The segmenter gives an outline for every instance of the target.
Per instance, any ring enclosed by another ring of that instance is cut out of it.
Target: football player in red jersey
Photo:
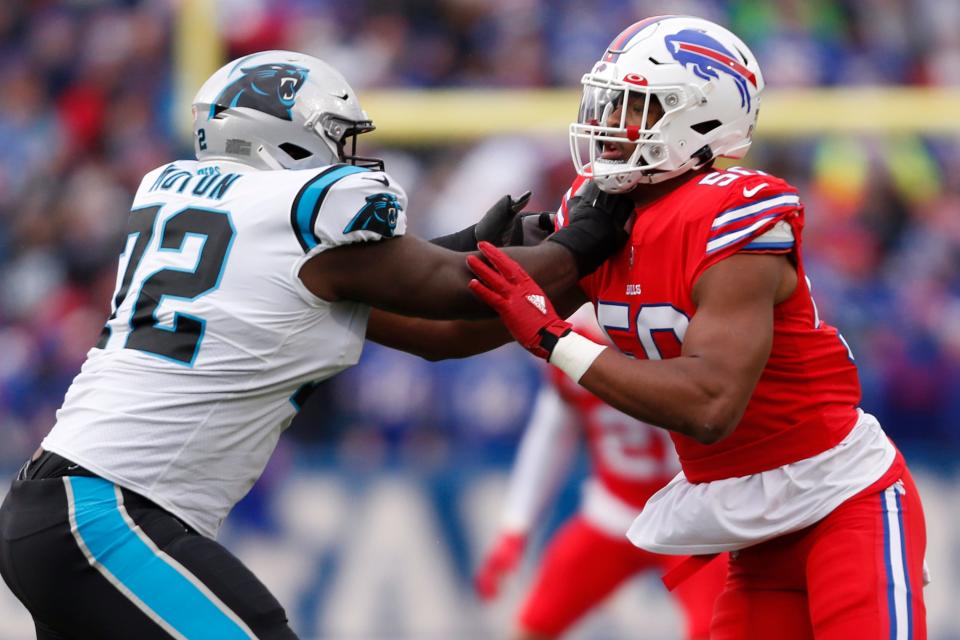
[[[872,416],[859,408],[860,386],[852,354],[836,329],[819,319],[801,252],[804,209],[796,189],[781,179],[758,170],[714,168],[715,157],[742,158],[750,146],[764,83],[757,61],[741,40],[720,26],[699,18],[668,16],[642,20],[623,31],[583,80],[583,98],[577,123],[571,126],[571,147],[579,176],[567,196],[591,194],[591,189],[629,194],[636,204],[627,245],[556,304],[564,312],[589,299],[616,350],[573,331],[540,290],[514,262],[487,244],[482,249],[486,259],[466,258],[477,277],[471,289],[496,310],[517,341],[606,402],[632,416],[670,431],[684,471],[650,499],[629,530],[630,541],[647,551],[694,556],[664,581],[676,583],[712,554],[731,551],[727,584],[717,603],[710,638],[765,639],[925,638],[925,524],[919,495],[902,456]],[[557,219],[564,226],[565,200]]]
[[[649,497],[665,485],[679,470],[678,460],[666,432],[637,421],[607,405],[554,367],[549,367],[514,464],[497,539],[478,572],[474,583],[481,598],[488,600],[497,596],[503,579],[519,565],[531,531],[564,472],[569,470],[581,430],[588,444],[592,473],[583,485],[583,495],[578,513],[569,519],[549,542],[536,578],[518,616],[516,637],[528,640],[558,637],[603,601],[626,580],[644,571],[666,572],[681,560],[676,556],[649,553],[632,545],[623,534]],[[714,602],[723,587],[726,567],[719,558],[673,592],[685,620],[686,638],[693,640],[708,638]],[[571,318],[578,331],[598,341],[604,340],[590,309],[585,308]]]

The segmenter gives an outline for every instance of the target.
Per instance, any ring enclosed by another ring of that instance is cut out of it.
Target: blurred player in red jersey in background
[[[627,534],[633,543],[650,552],[693,556],[664,581],[675,584],[713,554],[730,551],[728,583],[717,602],[711,639],[776,639],[926,638],[924,598],[926,531],[920,498],[903,458],[873,417],[859,408],[860,386],[854,358],[837,330],[819,319],[802,260],[803,205],[795,188],[773,175],[743,168],[714,169],[714,157],[743,158],[751,143],[764,84],[758,63],[744,43],[728,30],[700,18],[670,16],[645,19],[623,30],[584,79],[579,121],[571,126],[571,148],[579,175],[565,198],[557,222],[563,227],[568,199],[596,190],[630,195],[636,204],[627,245],[567,295],[554,299],[563,312],[589,300],[616,350],[575,332],[516,263],[488,244],[480,247],[487,259],[466,258],[477,277],[470,288],[497,311],[518,342],[614,407],[671,432],[684,471],[648,501]]]
[[[565,523],[546,548],[538,575],[521,609],[518,619],[518,639],[557,638],[628,579],[644,571],[664,572],[676,565],[680,557],[648,553],[632,545],[624,534],[649,497],[666,484],[679,470],[679,462],[666,432],[640,422],[605,404],[554,367],[549,368],[517,455],[497,541],[478,572],[475,585],[480,596],[488,601],[497,595],[503,578],[518,567],[531,531],[564,472],[569,470],[581,430],[587,441],[593,473],[585,483],[579,512]],[[686,636],[689,640],[707,639],[714,602],[723,587],[726,566],[719,558],[673,592],[685,618]],[[590,309],[583,308],[570,318],[578,331],[598,341],[605,341]]]

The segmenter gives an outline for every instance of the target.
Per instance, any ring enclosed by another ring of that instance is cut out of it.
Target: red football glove
[[[506,575],[513,572],[517,568],[526,546],[526,538],[523,534],[515,533],[505,533],[500,536],[495,546],[485,558],[475,577],[474,584],[478,596],[485,601],[491,600],[498,595],[501,582]]]
[[[475,255],[467,255],[467,264],[477,278],[470,281],[469,286],[474,294],[499,313],[504,324],[519,344],[535,355],[545,359],[549,358],[558,340],[572,330],[572,325],[558,316],[551,303],[537,283],[526,273],[520,265],[494,246],[486,242],[480,242],[477,246],[490,265]]]

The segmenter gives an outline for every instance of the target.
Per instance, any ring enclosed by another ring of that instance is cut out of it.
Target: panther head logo
[[[354,231],[372,231],[384,237],[393,237],[396,228],[399,212],[402,208],[395,195],[387,193],[378,193],[366,197],[366,203],[363,207],[345,227],[343,233],[347,234]]]
[[[243,75],[228,85],[213,102],[209,115],[211,119],[226,108],[243,107],[254,109],[285,120],[292,120],[291,110],[298,92],[303,85],[309,72],[307,68],[285,63],[271,63],[240,69]]]

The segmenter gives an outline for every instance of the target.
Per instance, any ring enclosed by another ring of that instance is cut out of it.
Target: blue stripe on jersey
[[[336,165],[325,170],[304,185],[294,200],[291,212],[291,222],[299,242],[305,252],[311,250],[319,244],[319,239],[315,232],[316,219],[323,201],[332,185],[342,178],[356,173],[369,171],[368,169],[349,165]]]
[[[789,241],[779,242],[766,242],[758,241],[752,242],[743,247],[741,251],[779,250],[791,249],[794,245],[794,240]]]
[[[714,240],[739,231],[756,221],[761,219],[765,219],[784,211],[788,211],[793,208],[789,205],[776,204],[740,217],[713,230],[709,240]]]
[[[761,214],[757,214],[757,216],[751,216],[752,223],[748,226],[718,234],[709,239],[707,243],[706,251],[707,255],[718,250],[736,243],[742,239],[750,236],[750,234],[765,226],[771,220],[777,217],[782,212],[776,211],[770,214],[770,210],[766,210]],[[774,209],[779,209],[782,207],[774,207]]]
[[[752,202],[734,207],[723,211],[716,215],[711,227],[715,230],[728,224],[740,221],[777,206],[795,206],[799,204],[799,196],[792,192],[778,194]]]
[[[225,612],[222,603],[213,600],[182,572],[182,567],[175,566],[146,543],[130,526],[120,510],[114,484],[100,478],[82,477],[67,477],[72,495],[70,507],[74,521],[75,535],[84,547],[89,562],[109,579],[140,601],[134,603],[165,628],[171,628],[185,638],[219,640],[247,639],[254,636]]]

